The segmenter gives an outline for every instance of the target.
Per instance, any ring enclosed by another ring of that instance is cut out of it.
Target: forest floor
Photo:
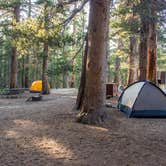
[[[43,101],[35,102],[25,102],[25,98],[17,99],[0,99],[0,166],[166,166],[166,119],[129,119],[115,109],[107,108],[108,117],[105,123],[99,126],[93,126],[80,124],[75,122],[75,117],[77,112],[72,109],[74,107],[76,96],[76,90],[54,90],[51,95],[44,96]]]

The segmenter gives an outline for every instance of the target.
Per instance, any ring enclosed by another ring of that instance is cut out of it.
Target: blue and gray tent
[[[161,89],[151,82],[147,81],[138,81],[140,82],[136,82],[130,85],[124,90],[119,99],[118,104],[118,109],[122,112],[123,112],[129,117],[166,117],[166,95]]]

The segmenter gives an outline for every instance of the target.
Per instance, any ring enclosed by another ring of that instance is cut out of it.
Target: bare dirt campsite
[[[0,0],[0,166],[166,166],[166,48],[166,33],[165,29],[166,21],[166,0],[49,0]]]
[[[117,166],[166,166],[166,119],[137,119],[135,118],[131,119],[127,118],[121,113],[114,109],[107,108],[107,119],[105,123],[99,126],[87,125],[74,122],[77,112],[72,109],[74,107],[76,96],[76,90],[72,89],[64,90],[53,90],[52,93],[43,97],[43,101],[33,102],[25,102],[26,98],[10,99],[0,99],[0,165],[3,166],[66,166],[102,166],[106,165]]]

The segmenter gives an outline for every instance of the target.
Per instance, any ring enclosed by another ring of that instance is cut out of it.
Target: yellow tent
[[[42,90],[42,80],[38,80],[34,81],[31,85],[30,90],[32,92],[41,92]],[[48,84],[49,88],[50,90],[50,87]]]

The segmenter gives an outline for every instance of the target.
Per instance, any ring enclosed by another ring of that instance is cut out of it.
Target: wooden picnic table
[[[11,89],[5,89],[0,93],[1,97],[5,97],[10,98],[16,97],[16,98],[21,96],[25,91],[29,91],[29,89],[27,88],[13,88]]]

